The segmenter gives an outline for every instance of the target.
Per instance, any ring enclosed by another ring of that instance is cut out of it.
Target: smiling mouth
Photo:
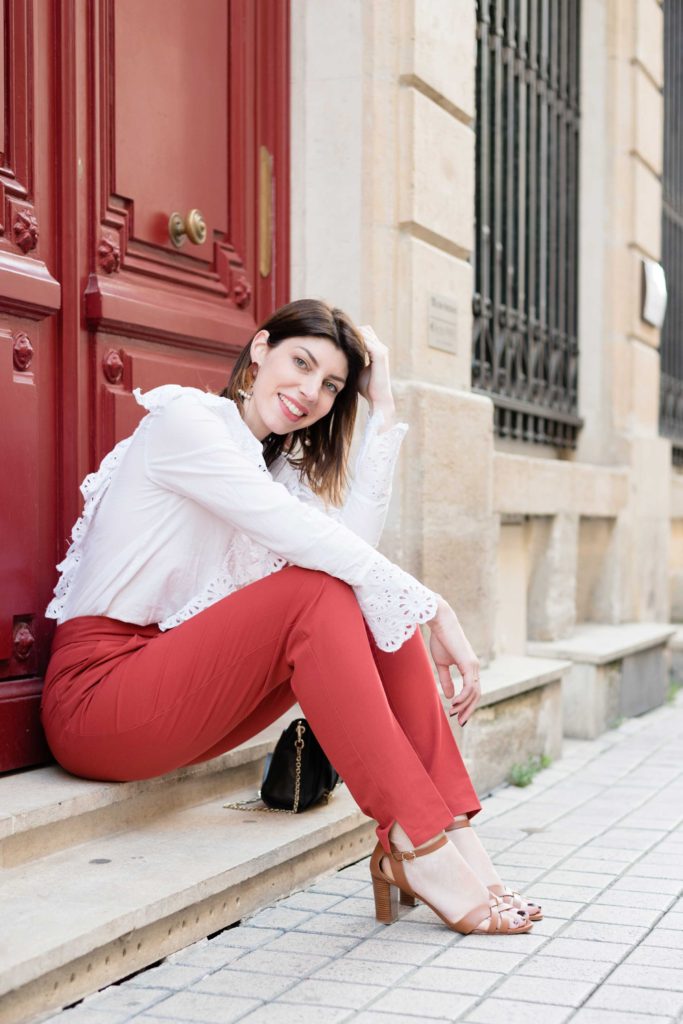
[[[303,418],[306,414],[306,410],[302,410],[296,403],[282,394],[278,394],[279,399],[286,412],[289,414],[290,418],[297,419]]]

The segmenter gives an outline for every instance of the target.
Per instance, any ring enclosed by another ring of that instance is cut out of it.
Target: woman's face
[[[252,342],[251,351],[252,359],[258,366],[251,399],[244,403],[244,420],[255,435],[262,441],[270,433],[282,435],[310,426],[327,414],[333,406],[336,396],[345,384],[348,372],[348,363],[345,354],[328,339],[308,336],[288,338],[274,346],[268,346],[268,332],[258,332]]]

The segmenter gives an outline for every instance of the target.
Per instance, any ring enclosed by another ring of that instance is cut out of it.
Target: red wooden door
[[[2,44],[0,48],[0,150],[0,371],[0,407],[2,414],[0,449],[2,488],[0,503],[0,770],[46,757],[43,738],[36,726],[36,709],[41,685],[40,672],[47,658],[51,630],[42,615],[52,587],[55,546],[55,510],[57,500],[54,379],[56,352],[56,315],[60,305],[60,286],[54,275],[54,137],[50,115],[50,52],[52,40],[49,24],[37,18],[32,0],[4,0],[2,7]]]
[[[55,581],[54,564],[64,555],[67,533],[80,510],[77,485],[114,443],[133,429],[141,414],[130,393],[170,381],[218,390],[224,386],[235,354],[265,315],[288,298],[288,3],[284,0],[95,0],[85,5],[76,0],[24,0],[34,16],[32,31],[54,39],[55,65],[46,57],[46,77],[51,70],[57,88],[45,101],[54,123],[53,182],[48,175],[37,191],[49,210],[53,194],[58,227],[51,235],[58,283],[50,301],[61,308],[51,322],[58,359],[44,365],[45,423],[54,425],[46,448],[40,436],[30,442],[46,463],[40,468],[33,460],[34,486],[45,492],[35,523],[51,533],[51,549],[35,570],[33,626],[45,640],[33,655],[34,672],[45,667],[49,634],[41,615]],[[0,762],[0,769],[37,760],[41,735],[37,727],[37,683],[32,684],[28,729],[35,746]],[[5,622],[29,643],[20,626],[28,612],[22,604]],[[24,402],[23,417],[38,425],[41,417]],[[47,485],[55,466],[60,501]],[[27,539],[22,546],[25,567],[32,559]],[[29,482],[21,482],[20,495],[28,494]],[[0,724],[4,707],[0,689]]]

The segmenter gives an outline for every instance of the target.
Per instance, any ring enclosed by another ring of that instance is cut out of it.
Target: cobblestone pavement
[[[358,1024],[415,1024],[419,1021],[443,1020],[488,1024],[662,1024],[683,1020],[683,692],[675,702],[624,724],[594,741],[566,741],[564,756],[524,789],[505,787],[486,800],[476,822],[506,881],[543,902],[545,917],[528,935],[460,937],[444,928],[425,906],[406,911],[390,928],[375,923],[367,859],[257,913],[244,923],[172,955],[160,965],[102,991],[51,1019],[60,1024],[112,1024],[132,1020],[152,1024],[175,1022],[299,1024],[354,1021]]]

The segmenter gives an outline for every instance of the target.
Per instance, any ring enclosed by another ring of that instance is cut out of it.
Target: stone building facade
[[[477,7],[475,0],[294,0],[292,10],[292,296],[325,296],[374,328],[391,349],[395,388],[402,415],[410,423],[383,549],[451,601],[488,674],[490,687],[510,697],[510,687],[551,714],[541,727],[526,706],[518,720],[528,734],[521,752],[557,751],[559,689],[563,678],[565,732],[586,736],[665,698],[664,650],[671,632],[671,579],[675,585],[674,612],[683,602],[683,480],[671,467],[671,443],[659,434],[659,331],[642,319],[642,260],[660,260],[663,115],[663,9],[658,0],[583,0],[581,10],[578,290],[579,414],[584,421],[573,451],[502,438],[494,432],[493,402],[471,387],[476,105]],[[450,337],[441,345],[430,329],[430,303],[447,301]],[[479,712],[482,743],[496,727],[493,701]],[[582,720],[586,691],[597,706]]]

